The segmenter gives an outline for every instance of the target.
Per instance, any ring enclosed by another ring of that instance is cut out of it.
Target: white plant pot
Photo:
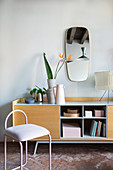
[[[55,102],[54,91],[53,90],[55,89],[53,89],[55,86],[55,79],[47,79],[48,85],[47,95],[48,103],[51,104],[55,104]]]
[[[54,87],[55,85],[55,79],[47,79],[48,85],[48,89],[50,89]]]

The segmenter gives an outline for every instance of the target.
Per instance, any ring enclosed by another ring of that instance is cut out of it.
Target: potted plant
[[[61,58],[58,62],[55,70],[54,77],[53,74],[52,70],[47,60],[46,55],[47,54],[43,53],[44,60],[47,74],[48,80],[47,78],[48,86],[47,95],[48,103],[53,104],[55,103],[55,99],[53,89],[54,86],[55,88],[55,80],[58,74],[65,62],[72,62],[71,58],[72,56],[73,55],[69,55],[68,58],[65,58],[65,57],[64,53],[62,56],[59,52],[59,57]]]
[[[55,70],[54,77],[53,74],[52,70],[47,60],[46,55],[47,54],[43,53],[44,60],[47,74],[48,80],[48,88],[52,88],[54,86],[55,80],[58,74],[65,62],[72,62],[72,58],[71,60],[72,55],[70,54],[66,60],[65,55],[66,54],[61,55],[59,52],[59,57],[61,58],[58,62]]]
[[[34,101],[43,102],[43,95],[46,94],[46,89],[44,88],[42,89],[40,88],[36,85],[35,84],[36,88],[33,88],[30,92],[31,95],[34,94],[35,99],[36,100]]]

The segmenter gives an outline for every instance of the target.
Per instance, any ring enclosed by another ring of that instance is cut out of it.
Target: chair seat
[[[8,136],[13,138],[14,139],[18,141],[24,141],[29,140],[43,136],[48,135],[51,133],[45,128],[37,125],[31,124],[23,124],[25,125],[20,125],[7,128],[4,130],[4,134]]]

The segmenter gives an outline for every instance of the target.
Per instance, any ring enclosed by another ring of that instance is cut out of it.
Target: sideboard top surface
[[[16,105],[31,106],[67,106],[71,105],[76,106],[80,106],[85,105],[83,106],[87,105],[86,106],[90,105],[88,106],[93,105],[113,105],[113,101],[109,101],[109,103],[106,101],[100,101],[102,102],[98,101],[88,101],[84,102],[85,101],[81,102],[65,102],[65,104],[60,104],[62,105],[56,104],[48,104],[47,102],[39,103],[37,102],[33,104],[27,104],[24,102],[20,102],[13,104]]]

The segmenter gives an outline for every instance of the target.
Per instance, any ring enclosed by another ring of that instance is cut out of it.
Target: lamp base
[[[105,90],[104,94],[102,96],[99,100],[100,102],[106,93],[108,91],[108,100],[107,100],[109,104],[109,91],[110,90]]]

